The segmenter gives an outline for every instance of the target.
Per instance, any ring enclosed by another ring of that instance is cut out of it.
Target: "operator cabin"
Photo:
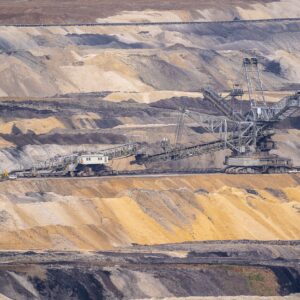
[[[78,164],[83,165],[92,165],[107,164],[108,162],[109,161],[108,156],[101,154],[82,154],[84,155],[80,155],[77,159]]]

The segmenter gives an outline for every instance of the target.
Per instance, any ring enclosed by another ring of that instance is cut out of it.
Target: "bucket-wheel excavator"
[[[225,172],[234,174],[253,173],[283,173],[292,170],[293,166],[291,160],[269,153],[277,147],[271,136],[275,134],[274,125],[291,116],[300,108],[300,92],[297,92],[293,95],[285,97],[275,104],[268,104],[265,99],[257,58],[243,58],[242,70],[247,83],[247,92],[244,92],[240,84],[236,84],[230,93],[224,97],[219,94],[210,88],[202,88],[203,98],[211,103],[219,112],[222,116],[214,116],[201,114],[193,111],[185,110],[180,114],[176,131],[176,137],[175,146],[166,148],[165,151],[155,154],[138,153],[132,163],[143,164],[148,164],[167,161],[178,160],[195,156],[199,156],[229,148],[233,154],[225,158]],[[212,133],[219,132],[219,136],[215,141],[207,143],[201,143],[187,147],[177,146],[177,140],[181,134],[182,121],[185,115],[198,122],[203,128]],[[246,94],[248,94],[251,107],[246,113],[236,110],[231,100],[236,100]]]

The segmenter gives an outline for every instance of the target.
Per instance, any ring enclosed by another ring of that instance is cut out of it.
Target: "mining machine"
[[[235,84],[232,90],[229,94],[224,97],[210,88],[202,88],[203,98],[211,103],[219,112],[222,116],[214,116],[202,114],[194,111],[186,110],[180,112],[179,123],[176,134],[176,143],[175,147],[169,148],[159,153],[149,155],[145,153],[138,153],[135,157],[133,164],[149,164],[183,159],[215,152],[226,149],[231,150],[231,155],[225,158],[225,172],[234,174],[255,173],[283,173],[292,170],[293,165],[291,160],[270,153],[271,150],[276,149],[276,145],[272,138],[275,133],[274,125],[291,116],[300,108],[300,92],[296,92],[295,94],[285,97],[275,104],[268,104],[265,99],[257,57],[244,58],[242,68],[245,80],[247,83],[247,92],[245,93],[240,84]],[[201,143],[191,146],[178,146],[177,140],[181,133],[182,121],[185,116],[191,118],[210,133],[218,133],[217,140],[207,143]],[[235,100],[242,96],[247,93],[248,95],[251,107],[247,112],[243,112],[236,109],[231,100]]]
[[[140,143],[130,143],[114,147],[100,151],[95,152],[85,151],[77,152],[67,155],[57,155],[46,160],[35,164],[28,168],[12,171],[10,175],[21,177],[57,177],[62,176],[79,177],[94,176],[109,175],[113,173],[113,171],[109,166],[109,162],[116,159],[127,157],[134,155],[140,147]]]

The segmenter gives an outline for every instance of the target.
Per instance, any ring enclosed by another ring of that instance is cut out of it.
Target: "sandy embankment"
[[[127,246],[132,243],[143,244],[155,244],[202,240],[233,240],[238,239],[279,240],[300,240],[300,220],[299,216],[300,206],[300,175],[276,175],[272,176],[252,175],[239,176],[217,175],[194,175],[192,176],[175,176],[143,178],[62,179],[32,180],[19,180],[0,183],[0,249],[111,249],[115,247]]]

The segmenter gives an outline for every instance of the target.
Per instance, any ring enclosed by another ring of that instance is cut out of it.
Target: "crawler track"
[[[23,176],[18,176],[18,178],[23,178],[27,179],[38,178],[42,179],[43,178],[84,178],[107,177],[121,177],[146,176],[158,176],[179,175],[202,174],[206,174],[223,173],[223,169],[192,169],[184,170],[186,169],[178,170],[172,170],[146,170],[124,171],[117,171],[113,170],[107,171],[97,175],[83,176],[75,176],[73,177],[65,175],[62,175],[58,173],[54,173],[43,175],[39,175],[35,176],[30,174]]]
[[[151,177],[170,176],[174,176],[178,175],[185,176],[196,174],[214,174],[221,173],[225,174],[226,173],[224,169],[219,169],[215,168],[215,169],[187,169],[175,170],[147,170],[125,171],[108,171],[104,173],[96,175],[84,176],[74,176],[74,177],[63,175],[53,173],[53,174],[41,176],[36,176],[30,175],[17,177],[23,179],[34,179],[32,178],[39,179],[55,178],[59,179],[61,178],[68,179],[82,179],[108,177]],[[290,173],[300,173],[300,168],[294,168]],[[253,174],[271,175],[269,174],[264,174],[258,172]],[[229,175],[247,175],[245,174],[226,174]]]

